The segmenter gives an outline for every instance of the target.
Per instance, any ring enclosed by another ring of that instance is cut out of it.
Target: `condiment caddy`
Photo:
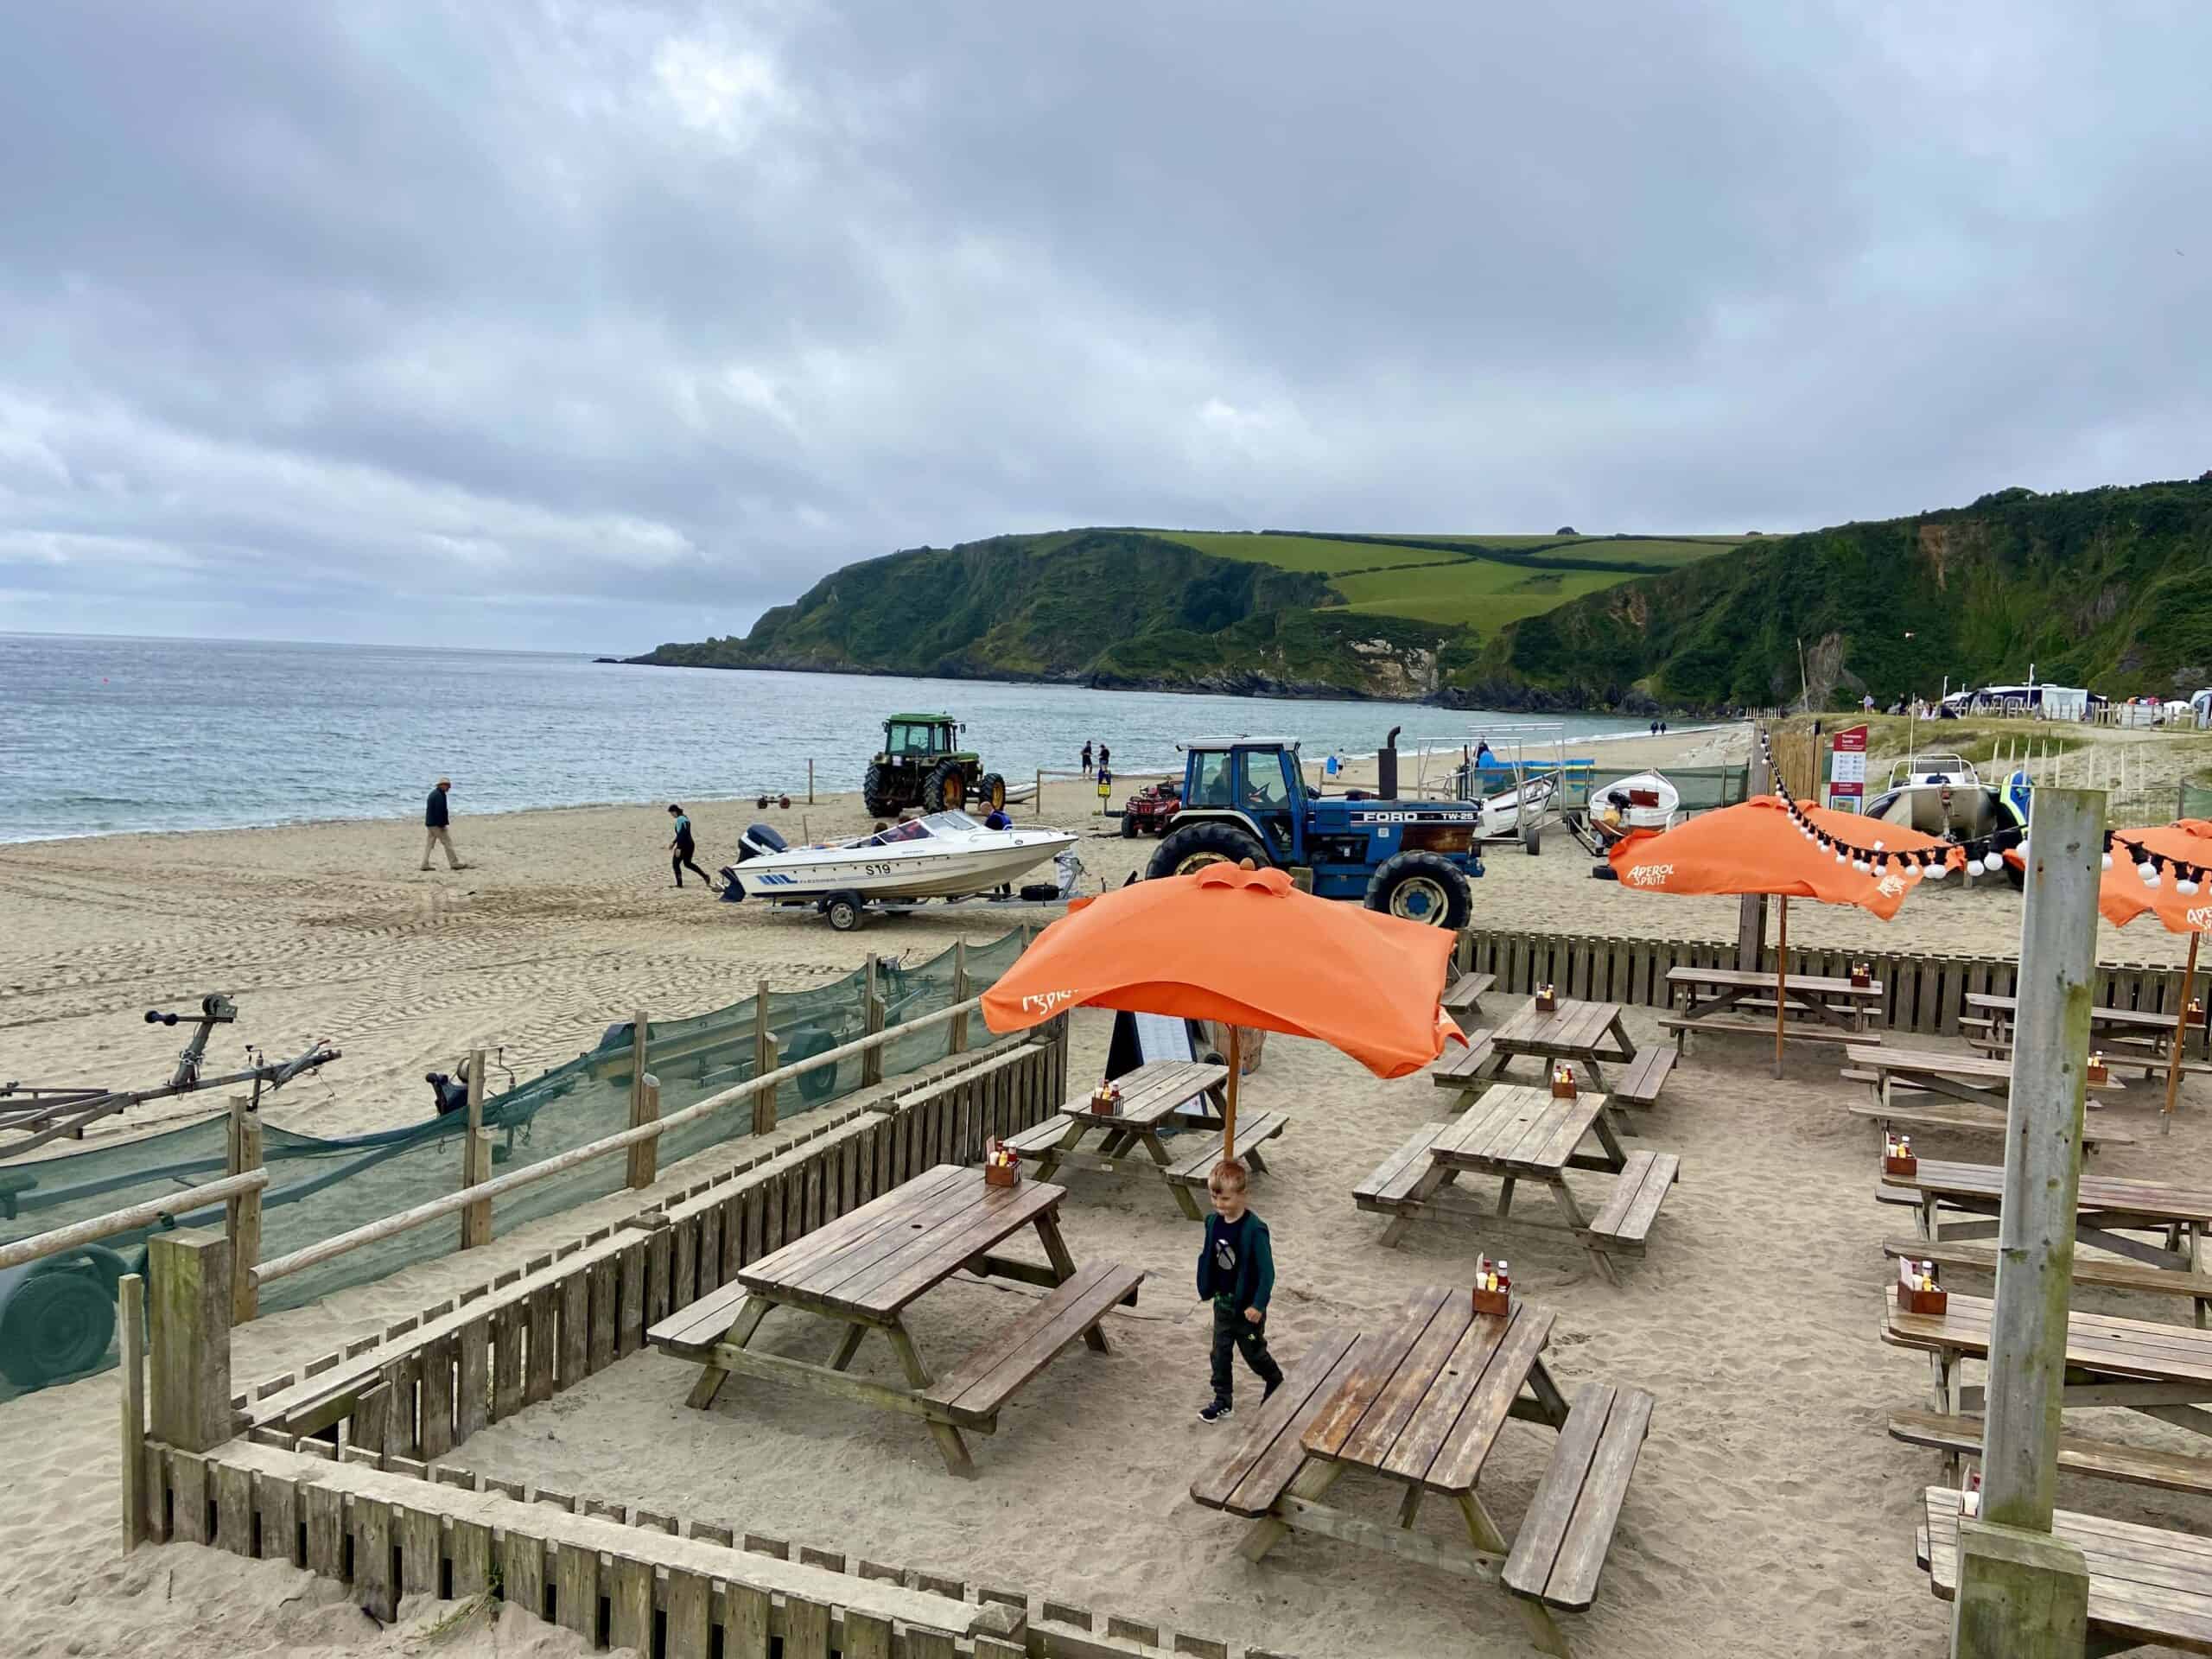
[[[1509,1313],[1510,1304],[1510,1284],[1509,1265],[1503,1258],[1494,1263],[1485,1255],[1481,1257],[1471,1294],[1473,1311],[1476,1314],[1504,1317]]]
[[[1910,1136],[1891,1132],[1886,1135],[1884,1158],[1884,1172],[1885,1175],[1909,1178],[1916,1173],[1916,1156],[1913,1150]]]
[[[1558,1002],[1554,984],[1548,982],[1538,986],[1535,996],[1535,1007],[1537,1012],[1548,1014],[1556,1012]]]
[[[2091,1084],[2102,1084],[2109,1082],[2109,1072],[2106,1059],[2101,1051],[2091,1052],[2087,1066],[2086,1081]]]
[[[1865,963],[1854,963],[1850,969],[1849,982],[1853,988],[1870,988],[1872,984],[1871,965]]]
[[[1910,1313],[1940,1315],[1947,1311],[1947,1293],[1937,1282],[1936,1265],[1932,1261],[1899,1260],[1897,1301],[1900,1310]]]
[[[1571,1101],[1577,1097],[1578,1089],[1576,1075],[1572,1065],[1564,1062],[1555,1064],[1552,1068],[1550,1080],[1550,1094],[1554,1098]]]
[[[1119,1085],[1109,1081],[1103,1083],[1093,1091],[1090,1100],[1090,1109],[1094,1115],[1110,1116],[1122,1098]]]
[[[1011,1187],[1018,1185],[1021,1178],[1020,1159],[1017,1151],[995,1137],[988,1143],[984,1165],[985,1184],[989,1186]]]

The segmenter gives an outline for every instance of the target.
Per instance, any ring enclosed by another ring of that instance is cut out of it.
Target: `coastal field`
[[[1879,1343],[1876,1316],[1896,1215],[1873,1204],[1870,1134],[1823,1050],[1796,1056],[1777,1085],[1755,1046],[1709,1041],[1677,1073],[1636,1143],[1682,1154],[1684,1171],[1642,1261],[1609,1287],[1528,1196],[1504,1227],[1421,1226],[1395,1251],[1349,1198],[1353,1184],[1445,1103],[1424,1076],[1384,1084],[1316,1046],[1277,1039],[1246,1098],[1293,1119],[1255,1193],[1280,1258],[1274,1345],[1289,1356],[1325,1325],[1380,1320],[1417,1286],[1465,1283],[1478,1249],[1510,1255],[1526,1295],[1558,1313],[1551,1359],[1566,1385],[1592,1378],[1650,1388],[1660,1402],[1595,1608],[1567,1622],[1578,1652],[1628,1658],[1935,1659],[1948,1622],[1912,1560],[1913,1510],[1935,1462],[1885,1435],[1888,1412],[1923,1403],[1925,1362]],[[773,912],[670,886],[661,804],[455,817],[465,872],[418,872],[422,830],[402,820],[0,847],[0,1076],[149,1079],[167,1072],[178,1039],[139,1014],[222,988],[242,1009],[226,1040],[284,1050],[322,1034],[346,1058],[270,1105],[270,1122],[324,1134],[393,1125],[429,1111],[422,1072],[487,1045],[524,1076],[572,1056],[635,1009],[674,1017],[850,970],[869,951],[925,957],[978,922],[928,915],[837,936],[809,914]],[[1136,1314],[1116,1318],[1116,1356],[1071,1355],[1008,1411],[973,1484],[950,1480],[913,1426],[762,1384],[728,1389],[711,1414],[684,1408],[685,1368],[644,1355],[471,1442],[469,1466],[1041,1594],[1313,1659],[1440,1652],[1517,1659],[1529,1649],[1495,1591],[1303,1539],[1254,1568],[1235,1554],[1241,1529],[1184,1496],[1192,1476],[1229,1438],[1198,1423],[1205,1342],[1187,1286],[1196,1236],[1146,1175],[1074,1173],[1063,1217],[1077,1258],[1109,1255],[1153,1270]],[[0,1518],[0,1596],[10,1655],[361,1655],[547,1659],[582,1651],[573,1638],[512,1615],[496,1630],[446,1604],[409,1602],[388,1630],[307,1574],[181,1544],[118,1556],[112,1375],[0,1404],[0,1454],[13,1500]],[[1669,899],[1591,880],[1588,857],[1556,833],[1538,856],[1498,852],[1476,892],[1479,922],[1628,936],[1722,938],[1734,932],[1736,901]],[[625,1197],[243,1330],[236,1375],[262,1377],[391,1321],[636,1205]],[[1793,938],[1976,953],[2016,949],[2019,901],[2005,886],[1921,889],[1890,926],[1853,912],[1792,909]],[[2108,1174],[2205,1166],[2212,1091],[2193,1082],[2172,1138],[2158,1137],[2152,1090],[2125,1090],[2099,1110],[2145,1141],[2101,1155]],[[1153,847],[1112,836],[1087,785],[1052,785],[1041,817],[1077,829],[1091,882],[1116,887]],[[2063,1478],[2062,1503],[2202,1533],[2212,1522],[2203,1500]],[[1742,760],[1749,734],[1737,728],[1606,745],[1615,764],[1710,765]],[[1500,1516],[1516,1520],[1542,1465],[1540,1438],[1516,1428],[1484,1480]],[[923,1305],[922,1342],[950,1351],[1002,1295],[961,1284]],[[794,839],[866,827],[855,801],[765,815]],[[2114,960],[2178,961],[2165,935],[2100,926],[2100,955]],[[755,810],[731,804],[694,811],[709,869]],[[2172,1447],[2188,1437],[2139,1417],[2103,1414],[2090,1433]],[[1103,1067],[1107,1020],[1075,1020],[1075,1075]],[[2154,768],[2180,753],[2143,734],[2093,732],[2097,750],[2131,741]],[[206,1109],[197,1101],[151,1109],[121,1135]],[[1637,1042],[1662,1035],[1637,1012]]]

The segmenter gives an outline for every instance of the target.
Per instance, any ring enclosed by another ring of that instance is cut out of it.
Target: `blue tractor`
[[[1197,740],[1182,746],[1186,757],[1182,800],[1147,869],[1149,878],[1188,874],[1213,862],[1250,860],[1258,867],[1310,868],[1313,892],[1321,898],[1363,900],[1368,908],[1425,924],[1456,929],[1468,925],[1471,908],[1471,880],[1484,874],[1478,849],[1482,807],[1475,802],[1395,798],[1395,729],[1380,755],[1379,791],[1325,797],[1306,788],[1294,740],[1245,737]]]

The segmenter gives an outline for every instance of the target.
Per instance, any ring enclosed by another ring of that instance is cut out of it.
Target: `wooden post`
[[[208,1230],[194,1229],[156,1233],[149,1239],[149,1274],[151,1281],[150,1353],[151,1432],[154,1437],[179,1450],[203,1453],[231,1439],[231,1248],[226,1237]]]
[[[1035,774],[1035,781],[1033,797],[1033,816],[1041,817],[1043,804],[1042,785],[1042,772],[1040,768]]]
[[[136,1274],[124,1275],[118,1282],[121,1351],[120,1431],[119,1452],[122,1482],[123,1548],[127,1554],[148,1536],[145,1440],[145,1369],[144,1280]]]
[[[226,1201],[226,1234],[232,1250],[232,1322],[251,1322],[257,1313],[257,1289],[251,1273],[259,1260],[263,1219],[262,1211],[263,1189],[256,1188]],[[227,1174],[237,1175],[264,1167],[262,1123],[246,1096],[231,1096],[226,1147]]]
[[[652,1185],[657,1179],[658,1137],[644,1139],[627,1149],[627,1185],[632,1190],[639,1190]],[[643,1090],[635,1096],[631,1127],[659,1120],[660,1092],[657,1078],[647,1074]]]
[[[1786,1001],[1788,933],[1788,896],[1784,894],[1778,897],[1779,931],[1776,996],[1777,1002],[1773,1068],[1773,1076],[1779,1080],[1783,1071],[1784,1009]]]
[[[486,1052],[480,1047],[468,1055],[467,1126],[463,1140],[462,1186],[482,1185],[492,1178],[492,1135],[482,1128],[482,1107]],[[464,1251],[490,1243],[493,1236],[492,1205],[486,1202],[467,1206],[462,1211],[461,1247]]]
[[[769,1025],[769,990],[765,980],[757,982],[754,1077],[764,1077],[778,1067],[777,1045]],[[763,1086],[753,1098],[753,1132],[756,1136],[772,1133],[778,1122],[777,1086],[772,1084]]]
[[[1229,1027],[1229,1045],[1227,1058],[1229,1071],[1224,1098],[1224,1120],[1222,1162],[1232,1161],[1235,1157],[1235,1127],[1242,1069],[1242,1054],[1241,1027],[1231,1023]]]
[[[880,993],[880,959],[872,953],[866,962],[864,985],[865,1033],[870,1036],[879,1035],[885,1029],[886,1012],[884,1001]],[[879,1044],[864,1050],[861,1058],[861,1083],[863,1087],[881,1084],[884,1076],[882,1046]]]
[[[632,1065],[629,1103],[629,1122],[632,1126],[639,1122],[649,1060],[649,1020],[646,1014],[641,1011],[633,1014]]]
[[[1959,1586],[1953,1630],[1956,1659],[2054,1659],[2082,1652],[2088,1580],[2081,1551],[2050,1536],[2074,1252],[2105,800],[2101,791],[2049,788],[2038,791],[2024,899],[1995,1296],[1990,1346],[1980,1516],[1961,1523]]]
[[[2161,1134],[2169,1134],[2177,1108],[2178,1080],[2185,1047],[2190,1034],[2189,1005],[2193,995],[2202,932],[2192,931],[2179,998],[2179,1004],[2172,1040],[2161,1124]]]
[[[971,995],[967,957],[967,944],[963,936],[955,941],[952,999],[956,1005],[968,1001]],[[969,1046],[969,1020],[968,1014],[963,1013],[952,1020],[948,1051],[952,1053],[964,1052]]]
[[[807,792],[807,802],[810,805],[815,804],[815,762],[811,757],[807,761],[808,774]]]
[[[1761,894],[1745,894],[1739,901],[1739,918],[1736,966],[1740,972],[1763,972],[1765,931],[1765,897]],[[1766,728],[1762,724],[1755,725],[1749,773],[1749,795],[1757,797],[1771,791],[1771,772],[1767,761]]]

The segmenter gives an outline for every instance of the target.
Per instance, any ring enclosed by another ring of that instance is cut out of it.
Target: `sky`
[[[10,8],[0,49],[0,628],[632,652],[743,629],[833,568],[899,548],[1085,524],[1416,531],[1780,531],[1964,504],[1986,491],[2193,477],[2212,465],[2212,162],[2202,98],[2212,8],[2037,0],[1502,7],[1296,0],[598,4],[547,0],[67,4]]]

